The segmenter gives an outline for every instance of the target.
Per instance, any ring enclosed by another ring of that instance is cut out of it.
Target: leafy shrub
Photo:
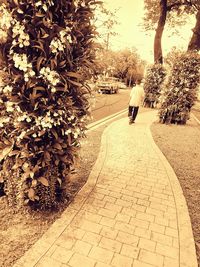
[[[145,78],[144,85],[145,97],[144,101],[144,105],[148,107],[153,107],[159,102],[159,98],[161,93],[162,85],[166,76],[166,71],[162,65],[160,64],[153,64],[147,68]]]
[[[76,157],[79,146],[79,139],[83,137],[89,111],[88,95],[90,91],[85,82],[91,72],[94,57],[93,46],[93,38],[95,34],[95,29],[91,22],[94,14],[95,0],[38,0],[34,1],[28,0],[11,0],[6,4],[1,4],[0,27],[4,33],[0,41],[0,49],[1,59],[4,63],[0,81],[0,164],[0,182],[3,182],[10,205],[21,207],[26,203],[43,208],[50,208],[55,206],[66,197],[66,183],[68,175]]]
[[[197,91],[197,87],[200,81],[200,56],[196,53],[184,53],[179,56],[174,63],[172,70],[167,83],[166,88],[164,95],[164,100],[161,106],[159,113],[160,118],[160,122],[164,123],[168,123],[185,124],[189,118],[190,110],[193,105],[196,98]]]

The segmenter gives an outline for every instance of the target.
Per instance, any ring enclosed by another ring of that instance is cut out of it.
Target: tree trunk
[[[196,50],[199,51],[200,49],[200,9],[199,9],[196,16],[196,24],[193,30],[193,34],[189,44],[188,47],[188,51]]]
[[[156,32],[154,40],[154,63],[158,63],[163,64],[163,60],[162,47],[161,43],[163,31],[164,31],[165,24],[167,15],[167,0],[160,0],[160,15],[159,20],[157,26]]]
[[[129,87],[131,87],[132,80],[132,76],[130,76],[129,81]]]

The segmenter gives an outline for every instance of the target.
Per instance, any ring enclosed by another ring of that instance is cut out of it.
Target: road
[[[130,89],[120,89],[118,93],[116,94],[100,94],[96,93],[94,98],[91,102],[92,108],[92,114],[93,118],[92,122],[94,122],[101,119],[105,117],[113,114],[126,108],[128,108],[128,104],[130,92]]]

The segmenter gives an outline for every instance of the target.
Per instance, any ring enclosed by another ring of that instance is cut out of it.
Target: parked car
[[[97,89],[99,93],[110,93],[108,94],[118,93],[119,90],[118,79],[113,77],[105,77],[104,79],[97,81]]]
[[[127,87],[125,83],[119,81],[118,84],[118,88],[121,89],[127,89]]]

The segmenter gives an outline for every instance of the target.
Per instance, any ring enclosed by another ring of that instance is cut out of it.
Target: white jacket
[[[136,85],[136,86],[132,88],[130,95],[130,100],[129,105],[132,106],[138,107],[141,103],[144,97],[144,91],[142,86],[140,85]]]

